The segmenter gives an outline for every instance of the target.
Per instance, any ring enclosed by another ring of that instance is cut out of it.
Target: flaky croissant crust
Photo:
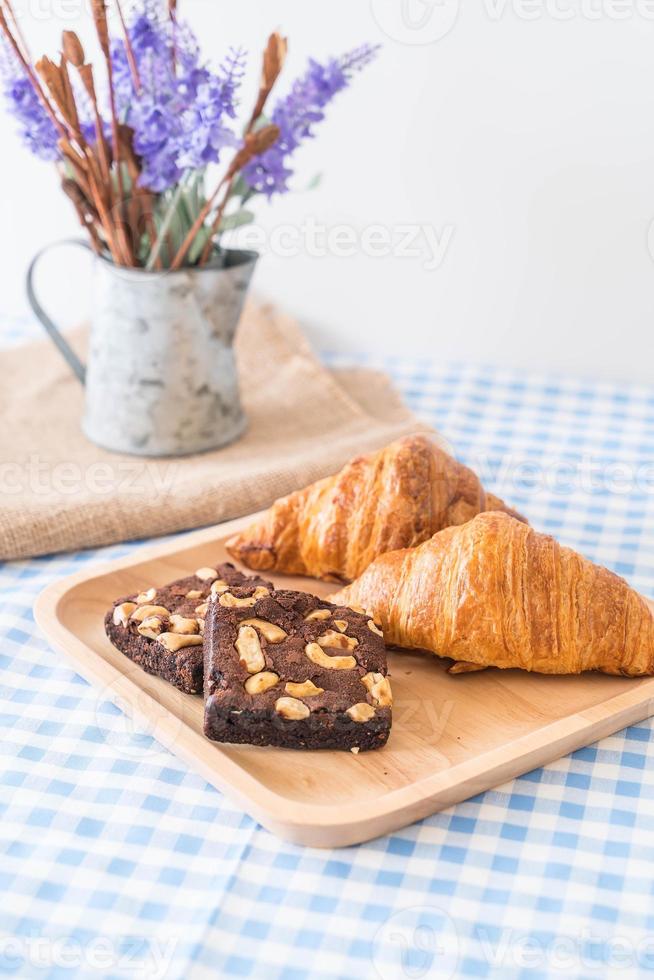
[[[613,573],[502,513],[483,513],[462,527],[447,528],[414,550],[401,550],[379,557],[360,578],[331,599],[339,604],[362,606],[382,625],[387,642],[403,647],[424,649],[471,665],[522,669],[547,673],[574,674],[589,670],[632,676],[651,675],[654,671],[654,617],[645,599]]]
[[[486,493],[475,473],[445,452],[428,436],[420,434],[397,440],[381,451],[354,459],[336,475],[322,480],[279,500],[253,525],[227,542],[229,554],[249,567],[344,582],[352,581],[378,556],[392,550],[418,545],[444,527],[462,524],[483,510],[506,510],[522,520],[497,497]]]

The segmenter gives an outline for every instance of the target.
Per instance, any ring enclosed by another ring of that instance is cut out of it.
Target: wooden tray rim
[[[447,806],[554,760],[654,714],[654,678],[633,679],[633,688],[574,714],[568,715],[503,745],[364,802],[325,804],[303,803],[273,791],[224,753],[219,743],[210,742],[167,709],[158,720],[156,739],[222,792],[235,799],[267,829],[294,842],[324,847],[346,846],[404,826]],[[121,708],[131,717],[147,725],[149,718],[146,709],[135,707],[134,693],[161,707],[147,690],[111,665],[58,619],[58,604],[77,586],[125,569],[235,533],[259,516],[255,514],[185,534],[159,544],[142,546],[135,554],[101,563],[49,584],[38,596],[33,607],[36,622],[49,641],[74,664],[78,672],[92,684],[112,685],[106,699],[121,701]],[[213,761],[203,760],[210,750]]]

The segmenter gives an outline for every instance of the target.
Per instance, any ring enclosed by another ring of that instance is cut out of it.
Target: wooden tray
[[[548,762],[654,714],[654,679],[633,680],[590,674],[576,677],[530,675],[516,671],[494,670],[450,677],[437,657],[412,653],[389,653],[394,697],[394,721],[389,744],[382,750],[360,754],[219,745],[202,736],[202,698],[182,694],[163,681],[149,676],[111,646],[104,633],[103,616],[114,598],[164,583],[229,558],[223,541],[252,517],[192,533],[171,543],[140,549],[136,556],[103,565],[48,586],[34,606],[37,621],[56,649],[68,656],[80,674],[103,689],[103,696],[118,703],[152,734],[271,831],[293,842],[321,847],[345,846],[385,834]],[[278,576],[277,583],[326,596],[335,587],[312,580]]]

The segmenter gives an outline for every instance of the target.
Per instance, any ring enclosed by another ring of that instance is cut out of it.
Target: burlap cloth
[[[384,375],[367,369],[327,370],[317,361],[296,322],[268,307],[249,305],[238,329],[237,349],[242,395],[250,426],[241,440],[223,449],[185,458],[146,459],[106,452],[87,441],[80,430],[84,391],[54,347],[46,340],[0,353],[0,559],[12,559],[142,538],[215,523],[261,509],[278,497],[331,473],[355,454],[379,447],[404,434],[426,428],[406,409]],[[74,347],[83,352],[85,337],[83,330],[72,336]]]

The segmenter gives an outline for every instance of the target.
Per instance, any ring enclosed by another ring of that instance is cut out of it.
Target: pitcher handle
[[[88,243],[81,239],[65,239],[46,246],[35,255],[29,266],[26,277],[26,289],[28,301],[33,312],[44,328],[80,382],[85,383],[86,370],[85,366],[52,320],[41,305],[36,295],[34,284],[34,277],[37,265],[42,257],[50,251],[61,246],[73,245],[92,251]]]

